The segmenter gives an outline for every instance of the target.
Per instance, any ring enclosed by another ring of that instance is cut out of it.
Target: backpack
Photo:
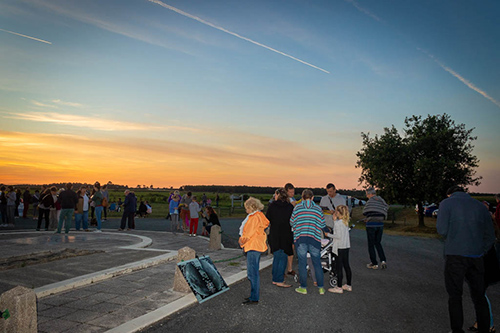
[[[106,208],[108,205],[108,201],[106,197],[103,197],[102,202],[102,206]]]

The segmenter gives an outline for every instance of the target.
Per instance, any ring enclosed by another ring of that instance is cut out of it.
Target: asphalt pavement
[[[293,288],[279,288],[271,284],[271,268],[261,270],[261,298],[258,305],[250,306],[240,305],[244,298],[249,296],[250,286],[244,278],[246,265],[239,250],[207,252],[207,242],[182,235],[176,236],[169,233],[170,225],[166,219],[136,219],[136,230],[118,233],[119,220],[111,219],[102,223],[108,233],[88,233],[71,231],[67,236],[34,231],[36,221],[17,219],[15,234],[0,236],[0,247],[4,257],[28,251],[69,248],[104,249],[106,254],[98,253],[7,270],[0,273],[0,287],[7,289],[16,284],[33,287],[39,296],[39,330],[45,332],[103,332],[110,329],[114,332],[129,332],[141,329],[146,332],[301,332],[313,330],[320,332],[448,332],[447,295],[444,286],[443,270],[444,266],[443,245],[438,239],[384,235],[383,244],[388,260],[388,270],[370,270],[366,268],[368,258],[365,230],[351,230],[351,244],[350,261],[353,274],[353,291],[349,293],[319,295],[310,278],[307,296],[298,294],[293,290],[299,284],[288,278]],[[199,254],[207,254],[221,262],[216,265],[226,280],[231,282],[229,290],[201,304],[197,303],[191,294],[179,294],[171,290],[175,262],[169,261],[179,248],[186,245],[194,247]],[[223,243],[228,248],[235,244],[241,219],[222,219]],[[487,293],[492,303],[494,318],[500,319],[500,286],[489,287]],[[465,328],[474,322],[473,306],[466,287],[464,296]],[[80,280],[90,284],[71,284],[74,279]],[[59,289],[60,283],[72,289]],[[150,239],[151,245],[144,244],[144,239]]]
[[[447,305],[447,295],[445,290],[443,272],[444,264],[442,243],[436,239],[384,235],[383,243],[388,261],[388,270],[370,270],[366,268],[368,257],[365,232],[361,230],[352,230],[351,235],[350,263],[353,273],[353,291],[342,294],[328,293],[319,296],[317,288],[312,286],[312,279],[308,279],[308,295],[300,295],[293,290],[299,285],[292,280],[287,279],[294,287],[286,289],[271,285],[271,268],[261,270],[261,298],[258,305],[241,305],[243,299],[249,296],[250,286],[248,280],[233,285],[229,291],[202,304],[197,304],[170,317],[143,331],[148,333],[171,332],[340,332],[449,332]],[[492,303],[494,317],[500,319],[500,285],[489,287],[487,293]],[[464,297],[465,329],[474,322],[473,306],[466,287]]]

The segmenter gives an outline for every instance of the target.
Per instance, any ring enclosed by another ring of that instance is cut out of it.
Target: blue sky
[[[484,177],[480,191],[497,192],[500,187],[498,147],[498,113],[500,109],[500,45],[500,4],[496,1],[251,1],[147,1],[6,0],[0,3],[0,105],[1,165],[12,182],[32,182],[105,179],[131,185],[141,183],[162,186],[189,184],[240,184],[277,186],[289,181],[299,186],[322,186],[331,181],[341,188],[359,187],[355,153],[361,148],[360,132],[382,133],[384,127],[395,125],[401,129],[405,116],[449,113],[456,122],[476,128],[475,152],[481,161],[478,173]],[[75,166],[90,161],[108,168],[83,168]],[[37,163],[26,156],[36,156]]]

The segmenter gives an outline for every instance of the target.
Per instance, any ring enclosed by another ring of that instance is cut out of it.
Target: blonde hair
[[[254,197],[250,197],[250,198],[246,200],[244,204],[245,208],[252,211],[253,212],[258,210],[262,210],[264,209],[264,205],[262,204],[260,200]]]
[[[345,225],[348,226],[350,219],[350,215],[348,207],[344,205],[340,205],[336,207],[336,209],[337,217],[342,220]]]

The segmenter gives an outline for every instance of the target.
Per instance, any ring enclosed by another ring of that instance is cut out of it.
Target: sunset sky
[[[448,113],[458,123],[464,123],[478,137],[474,152],[480,160],[478,175],[483,176],[482,185],[471,190],[494,193],[500,192],[500,65],[500,1],[443,0],[395,1],[344,0],[310,1],[296,0],[212,1],[190,0],[2,0],[0,4],[0,183],[105,182],[134,186],[138,184],[159,187],[192,184],[213,184],[279,186],[289,181],[300,187],[322,187],[331,181],[339,188],[361,188],[355,153],[361,149],[361,132],[379,134],[393,124],[401,130],[406,116]]]

